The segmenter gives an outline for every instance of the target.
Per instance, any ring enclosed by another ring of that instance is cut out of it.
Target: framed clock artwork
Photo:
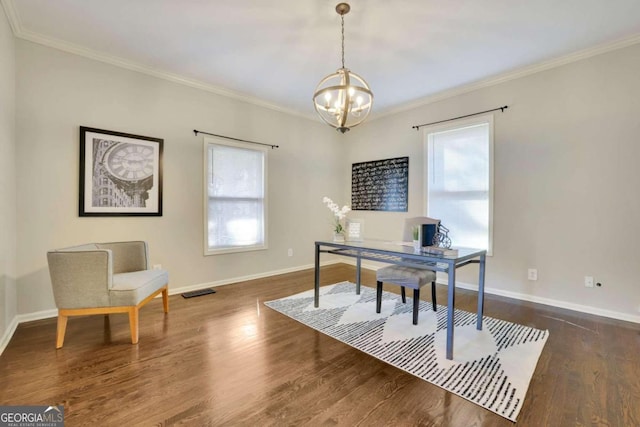
[[[163,139],[104,130],[80,126],[80,133],[79,216],[162,216],[162,163]]]

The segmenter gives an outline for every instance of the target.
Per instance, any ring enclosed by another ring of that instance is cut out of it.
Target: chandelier
[[[341,16],[342,40],[342,67],[335,73],[329,75],[322,79],[318,85],[313,96],[314,107],[322,120],[342,133],[346,132],[352,127],[356,126],[364,121],[370,113],[373,103],[373,94],[365,80],[358,75],[345,68],[344,53],[344,15],[351,11],[348,3],[339,3],[335,8],[337,13]]]

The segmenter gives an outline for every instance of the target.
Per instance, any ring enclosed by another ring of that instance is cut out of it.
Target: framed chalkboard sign
[[[408,212],[408,183],[409,157],[396,158],[356,163],[352,164],[352,182],[351,205],[352,210],[392,211],[399,212]]]

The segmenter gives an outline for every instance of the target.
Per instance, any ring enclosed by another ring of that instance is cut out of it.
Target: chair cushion
[[[165,270],[156,269],[152,270],[147,270],[125,273],[113,274],[113,284],[109,292],[111,306],[132,306],[138,304],[151,294],[168,284],[168,272]]]
[[[376,277],[377,277],[377,281],[396,284],[402,286],[418,289],[424,285],[436,281],[436,274],[434,271],[410,267],[394,265],[391,265],[377,270]]]

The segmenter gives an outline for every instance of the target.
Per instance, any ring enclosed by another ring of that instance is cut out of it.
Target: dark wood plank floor
[[[272,426],[327,425],[354,426],[513,426],[508,420],[315,331],[264,306],[263,302],[313,288],[313,270],[294,273],[219,287],[216,294],[189,299],[177,295],[170,298],[170,313],[164,316],[160,299],[153,300],[140,313],[140,344],[131,346],[127,315],[70,318],[64,348],[55,351],[55,318],[20,325],[0,359],[0,405],[64,405],[66,426],[140,426],[153,425]],[[518,420],[518,426],[640,426],[640,325],[487,295],[485,315],[548,330],[551,334],[541,357]],[[322,283],[326,284],[355,279],[354,268],[341,263],[323,268]],[[475,292],[458,290],[456,307],[475,312]],[[373,273],[365,270],[362,283],[376,285]],[[440,303],[446,302],[446,287],[438,287]]]

